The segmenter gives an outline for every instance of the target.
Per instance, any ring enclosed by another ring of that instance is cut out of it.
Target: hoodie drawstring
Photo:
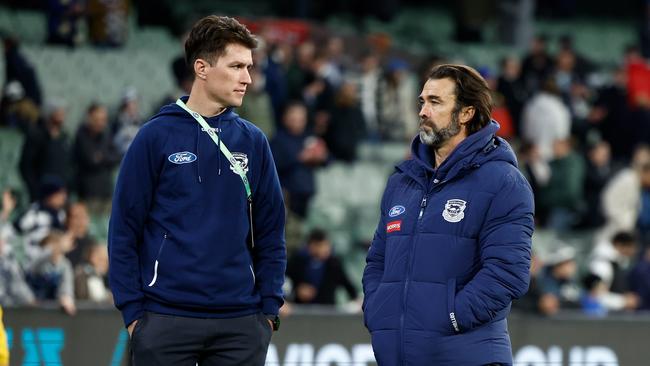
[[[222,156],[221,149],[221,138],[219,134],[220,130],[219,125],[220,120],[217,120],[216,135],[217,133],[218,141],[218,174],[220,177],[221,173],[221,154]]]
[[[197,124],[197,135],[196,144],[197,164],[197,174],[198,182],[202,184],[202,180],[200,174],[200,159],[199,155],[200,139],[200,135],[201,129],[199,124]]]

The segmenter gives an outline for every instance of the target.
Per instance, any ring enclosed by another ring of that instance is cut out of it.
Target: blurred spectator
[[[87,8],[89,35],[90,40],[94,45],[102,47],[118,47],[122,46],[126,43],[128,34],[129,22],[128,24],[130,0],[88,0],[86,4]]]
[[[347,162],[352,162],[356,160],[357,156],[357,148],[359,144],[365,137],[365,126],[364,117],[358,103],[358,93],[357,86],[350,82],[344,81],[336,94],[334,106],[331,112],[324,137],[325,141],[330,152],[335,159]]]
[[[315,51],[316,49],[314,43],[310,41],[305,41],[298,46],[286,73],[286,78],[288,97],[291,99],[300,100],[303,96],[303,88],[307,85],[307,80],[311,74],[311,68],[315,58]]]
[[[37,74],[35,69],[19,49],[19,43],[17,39],[10,37],[3,37],[5,64],[5,81],[7,84],[13,81],[18,81],[23,88],[26,97],[32,100],[35,104],[40,106],[42,101],[42,96],[40,84],[38,80]]]
[[[584,210],[583,193],[585,177],[585,164],[582,156],[575,151],[570,140],[556,140],[553,147],[554,157],[549,163],[550,171],[550,178],[546,185],[541,186],[539,194],[539,210],[543,216],[547,216],[547,224],[550,228],[561,231],[570,230],[578,221],[580,216]]]
[[[321,304],[334,305],[336,301],[336,289],[343,286],[351,300],[357,300],[357,290],[354,286],[345,272],[339,257],[332,253],[332,247],[326,233],[320,229],[313,229],[309,235],[307,242],[307,246],[294,255],[287,264],[287,275],[293,283],[293,297],[295,302],[301,304]]]
[[[538,306],[541,313],[545,315],[553,315],[566,308],[579,308],[580,289],[575,280],[577,269],[577,265],[575,259],[575,250],[569,246],[562,244],[545,259],[546,266],[543,270],[540,280],[540,289],[541,295]]]
[[[600,140],[590,145],[587,151],[586,174],[584,184],[584,197],[586,206],[582,216],[580,227],[585,228],[596,228],[602,226],[605,222],[604,216],[602,211],[601,198],[602,192],[604,188],[616,171],[616,167],[611,158],[610,145],[605,141]]]
[[[627,75],[624,67],[620,67],[613,71],[611,83],[598,90],[596,99],[588,117],[589,122],[596,125],[602,135],[603,139],[610,143],[614,160],[621,161],[626,161],[631,157],[636,139],[634,135],[639,132],[636,129],[636,122],[632,118],[632,112],[628,103],[627,80]]]
[[[607,315],[608,309],[603,302],[603,297],[608,294],[607,287],[600,277],[594,274],[588,274],[583,279],[582,284],[584,289],[580,301],[583,312],[588,315],[596,317],[603,317]]]
[[[113,172],[120,160],[120,155],[114,147],[111,135],[108,129],[108,113],[106,107],[100,104],[93,103],[88,108],[84,123],[78,128],[73,151],[73,157],[76,167],[76,186],[79,197],[86,202],[90,211],[95,214],[106,214],[110,212],[113,183]]]
[[[8,248],[8,244],[4,239],[0,237],[0,306],[18,306],[34,304],[34,295],[31,289],[25,279],[25,275],[18,261]]]
[[[378,100],[379,114],[379,129],[382,140],[403,142],[410,141],[416,135],[418,126],[418,116],[415,102],[417,99],[417,88],[415,84],[416,80],[409,70],[409,67],[406,61],[399,59],[392,59],[386,67],[386,72],[379,85],[379,96]]]
[[[65,312],[69,315],[74,315],[76,312],[76,307],[74,301],[74,278],[72,266],[64,254],[71,249],[72,242],[72,238],[60,231],[52,231],[42,240],[41,245],[44,251],[44,255],[35,262],[30,268],[27,274],[27,279],[38,300],[57,300]]]
[[[287,82],[287,71],[293,50],[288,43],[277,42],[279,43],[269,45],[259,44],[254,53],[258,53],[260,61],[257,63],[257,67],[261,70],[265,80],[265,91],[271,99],[271,103],[274,113],[274,119],[276,127],[281,126],[281,118],[289,93]]]
[[[349,66],[351,62],[346,53],[343,39],[337,36],[331,36],[326,42],[323,58],[323,64],[320,71],[320,75],[335,89],[339,89],[343,81],[343,74]]]
[[[519,164],[519,168],[530,184],[534,195],[535,202],[536,220],[543,216],[542,211],[540,208],[540,193],[542,186],[548,185],[551,175],[551,170],[548,161],[542,158],[537,145],[529,142],[524,142],[521,147],[518,154]]]
[[[328,78],[327,60],[324,54],[321,53],[316,55],[310,66],[310,69],[305,78],[305,84],[302,90],[302,99],[307,106],[311,115],[319,111],[329,111],[332,106],[334,98],[334,89]]]
[[[521,77],[528,96],[531,95],[536,91],[543,88],[544,83],[551,75],[553,67],[553,61],[547,49],[547,36],[540,34],[535,36],[531,42],[530,48],[528,53],[524,58],[522,64],[522,73]]]
[[[26,135],[31,130],[35,128],[40,114],[38,106],[30,99],[25,96],[24,90],[19,81],[14,80],[5,85],[3,97],[0,107],[0,124],[18,129]]]
[[[85,249],[84,262],[77,266],[75,270],[75,298],[79,300],[89,300],[95,302],[101,302],[108,303],[112,302],[112,297],[107,285],[108,259],[108,252],[105,244],[98,243],[94,243]]]
[[[601,240],[606,240],[618,231],[634,231],[637,225],[642,203],[642,190],[645,186],[650,187],[650,147],[647,145],[642,145],[636,148],[631,165],[617,173],[605,187],[602,196],[602,208],[606,223],[599,233]]]
[[[53,177],[47,177],[42,186],[41,191],[41,199],[31,204],[25,213],[18,218],[15,224],[16,227],[25,240],[27,245],[25,249],[28,261],[32,261],[41,254],[41,246],[38,244],[54,229],[63,230],[66,216],[64,208],[67,200],[67,191],[65,186],[60,179]]]
[[[275,134],[276,127],[275,116],[270,96],[266,90],[266,80],[264,75],[259,67],[254,67],[250,72],[252,83],[248,88],[245,99],[247,101],[239,107],[237,111],[241,117],[253,123],[262,130],[268,139],[272,139]],[[254,64],[257,65],[261,62],[259,53],[254,52]]]
[[[640,168],[641,171],[640,176],[640,183],[641,187],[640,196],[640,208],[637,223],[637,227],[639,231],[643,248],[650,247],[650,162],[645,162]]]
[[[522,116],[522,136],[525,141],[533,143],[538,146],[542,158],[549,161],[553,158],[553,145],[556,140],[568,139],[571,128],[571,122],[569,110],[562,102],[558,95],[558,91],[554,81],[551,79],[546,79],[543,88],[538,92],[525,104]]]
[[[10,221],[13,213],[17,205],[17,198],[15,194],[12,190],[8,189],[4,189],[2,192],[0,211],[0,238],[2,239],[11,241],[15,239],[16,235],[14,228]]]
[[[122,97],[120,106],[118,111],[118,115],[112,125],[112,129],[114,134],[114,144],[120,154],[124,155],[137,133],[143,122],[143,118],[140,109],[137,90],[133,87],[129,87],[125,91]]]
[[[642,253],[641,259],[631,271],[629,278],[631,290],[639,295],[639,310],[650,310],[650,246]]]
[[[18,306],[34,303],[34,295],[25,280],[25,276],[20,264],[11,247],[16,243],[17,238],[9,219],[16,205],[16,201],[10,191],[6,190],[2,194],[2,209],[0,212],[0,306]]]
[[[505,103],[505,98],[501,95],[496,92],[492,92],[492,100],[493,104],[492,109],[492,118],[498,122],[500,127],[498,131],[497,130],[497,135],[505,139],[509,140],[515,137],[514,123],[511,115]]]
[[[379,60],[378,56],[372,53],[368,53],[361,59],[361,73],[359,80],[360,107],[363,114],[368,136],[372,140],[379,140],[378,112],[378,99],[377,101],[379,83],[383,72],[379,66]]]
[[[630,288],[628,280],[629,274],[637,252],[637,245],[635,237],[631,234],[627,232],[618,232],[613,236],[611,240],[598,242],[591,254],[591,258],[589,264],[589,273],[598,277],[601,283],[598,297],[601,304],[608,310],[636,309],[638,302],[638,297],[630,292]]]
[[[569,34],[565,34],[560,37],[559,42],[559,46],[560,52],[567,51],[573,54],[575,63],[574,68],[576,74],[581,80],[585,81],[588,74],[594,71],[594,65],[591,61],[581,54],[575,49],[574,44],[573,36]]]
[[[64,105],[59,101],[50,101],[46,109],[44,123],[29,132],[24,142],[20,159],[20,171],[28,189],[32,202],[39,198],[39,190],[45,176],[55,176],[61,178],[66,185],[70,183],[72,168],[70,142],[64,127],[66,112]]]
[[[553,77],[564,102],[569,109],[573,120],[572,130],[582,137],[586,132],[586,128],[585,121],[590,108],[587,101],[590,99],[590,91],[584,83],[587,76],[578,68],[578,56],[570,45],[562,47],[556,55],[555,68],[553,72]]]
[[[501,73],[497,81],[496,90],[505,100],[505,104],[512,118],[515,131],[519,136],[521,125],[521,115],[524,103],[526,99],[526,92],[521,77],[521,64],[517,57],[513,56],[509,56],[501,60]]]
[[[317,167],[325,163],[328,157],[326,145],[322,139],[314,136],[306,131],[307,119],[307,108],[302,102],[290,102],[287,107],[283,119],[284,128],[278,130],[270,144],[278,173],[285,197],[285,203],[288,210],[286,222],[286,240],[288,251],[293,251],[299,244],[302,233],[302,224],[307,215],[311,200],[316,191],[314,171]]]
[[[79,24],[84,14],[84,7],[86,2],[82,0],[47,0],[47,10],[48,32],[47,44],[59,44],[73,47],[77,45],[82,41],[82,37],[79,31]]]
[[[576,56],[572,49],[562,49],[556,54],[553,75],[556,85],[565,102],[568,102],[571,85],[577,81],[581,81],[583,76],[579,75],[576,71]]]
[[[324,163],[327,159],[327,150],[322,140],[311,135],[306,131],[307,117],[307,110],[303,103],[293,102],[288,105],[284,115],[284,129],[277,132],[275,138],[271,141],[271,145],[280,181],[283,187],[287,192],[287,207],[301,218],[306,217],[310,201],[315,192],[314,168]]]
[[[90,218],[85,204],[81,202],[77,202],[70,205],[67,210],[66,221],[65,225],[67,233],[73,237],[73,243],[72,248],[66,255],[74,268],[81,263],[83,259],[83,255],[95,241],[89,233]]]

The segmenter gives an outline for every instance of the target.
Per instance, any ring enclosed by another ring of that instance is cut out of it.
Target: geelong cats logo
[[[249,160],[246,154],[244,153],[237,152],[233,152],[232,154],[235,160],[237,161],[244,172],[244,173],[248,173],[248,168]],[[237,173],[232,165],[230,165],[230,169],[233,173],[237,174]]]
[[[451,199],[446,202],[445,207],[442,213],[444,219],[449,222],[455,223],[461,221],[464,217],[464,211],[466,207],[466,201],[458,199]]]

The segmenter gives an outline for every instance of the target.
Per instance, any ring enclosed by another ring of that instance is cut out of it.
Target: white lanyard
[[[204,119],[200,114],[188,108],[186,104],[179,98],[175,103],[186,111],[199,123],[208,134],[216,145],[220,147],[221,152],[228,160],[235,171],[240,177],[244,185],[246,191],[247,199],[249,206],[249,216],[251,231],[251,248],[254,248],[253,231],[252,208],[252,195],[249,182],[245,172],[244,171],[241,166],[223,142],[219,143],[219,138],[215,132]]]
[[[248,179],[245,172],[243,170],[240,165],[223,142],[219,143],[219,138],[212,128],[208,124],[200,114],[189,109],[185,103],[180,98],[175,102],[178,105],[190,114],[203,128],[208,134],[217,146],[220,146],[220,150],[228,160],[235,171],[241,178],[245,188],[248,201],[252,202],[252,195]]]

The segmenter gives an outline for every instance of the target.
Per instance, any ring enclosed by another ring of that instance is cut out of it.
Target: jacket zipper
[[[154,265],[154,274],[152,280],[148,285],[148,287],[152,287],[155,283],[157,280],[158,273],[159,259],[166,242],[168,236],[166,232],[163,237],[163,240],[158,252]]]
[[[400,330],[401,336],[400,345],[401,361],[405,366],[404,349],[404,320],[407,307],[407,301],[408,289],[410,280],[410,276],[412,267],[413,253],[418,242],[417,237],[418,235],[422,217],[427,204],[427,193],[425,193],[421,201],[419,213],[415,228],[415,232],[416,240],[414,240],[413,248],[409,251],[409,255],[407,263],[408,265],[406,274],[406,278],[404,283],[403,294],[403,309],[400,316]]]

